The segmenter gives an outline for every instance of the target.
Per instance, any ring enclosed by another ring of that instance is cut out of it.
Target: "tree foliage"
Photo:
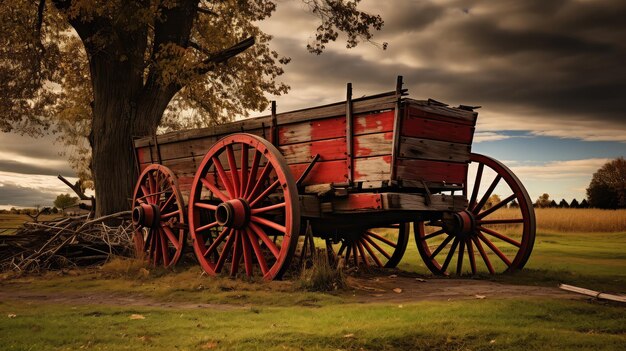
[[[543,208],[548,207],[550,207],[552,201],[550,198],[549,194],[545,193],[544,193],[536,200],[535,205],[535,207]]]
[[[484,207],[483,205],[483,210],[486,210],[491,208],[497,204],[501,202],[501,200],[500,196],[496,194],[492,194],[485,203]]]
[[[594,207],[607,209],[626,208],[626,161],[622,156],[605,164],[593,174],[592,179],[586,191],[590,207]]]
[[[580,204],[577,199],[574,198],[570,204],[569,207],[572,208],[580,208]]]
[[[53,203],[56,208],[60,209],[64,209],[71,206],[75,205],[79,202],[77,197],[72,197],[71,195],[67,194],[61,194],[56,197],[56,198]]]
[[[290,58],[282,56],[270,47],[271,36],[259,29],[259,22],[268,19],[276,9],[277,0],[38,0],[0,1],[0,77],[4,91],[0,98],[0,107],[4,114],[0,122],[0,129],[35,135],[48,132],[57,132],[60,141],[69,146],[68,157],[83,179],[92,174],[95,184],[98,212],[108,213],[124,209],[136,176],[133,163],[131,137],[153,135],[159,127],[161,131],[198,127],[229,121],[236,115],[247,116],[249,111],[263,111],[268,103],[266,94],[278,95],[286,93],[290,87],[278,80]],[[337,39],[340,32],[346,33],[348,49],[373,38],[371,33],[384,25],[380,16],[367,14],[358,9],[359,0],[301,0],[320,21],[313,40],[306,45],[310,52],[320,54],[328,43]]]

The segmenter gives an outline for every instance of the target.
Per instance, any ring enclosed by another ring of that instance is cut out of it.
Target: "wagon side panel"
[[[394,163],[396,179],[402,186],[420,188],[427,187],[432,191],[454,190],[463,188],[466,178],[477,114],[475,112],[438,105],[432,105],[428,102],[422,101],[407,101],[402,116],[402,128],[399,138],[397,158]]]

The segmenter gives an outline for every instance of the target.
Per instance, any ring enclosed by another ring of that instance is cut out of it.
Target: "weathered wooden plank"
[[[427,203],[425,195],[419,194],[397,193],[382,193],[383,207],[386,210],[428,211],[461,211],[467,207],[467,199],[463,196],[453,196],[441,194],[439,195],[431,195],[429,203]]]
[[[320,161],[315,164],[312,170],[302,183],[302,185],[322,184],[328,184],[335,183],[335,184],[347,182],[347,172],[348,170],[346,160],[342,160],[328,161],[324,162]],[[302,163],[300,164],[291,164],[289,167],[295,179],[298,179],[308,165],[308,163]]]
[[[326,161],[337,160],[346,158],[346,137],[340,137],[342,138],[331,139],[280,146],[279,149],[284,156],[288,164],[310,162],[316,154],[320,154],[320,161]]]
[[[438,120],[475,126],[477,117],[477,113],[476,112],[450,107],[431,104],[426,101],[409,99],[405,99],[404,102],[406,107],[408,107],[408,114],[414,116]]]
[[[398,159],[396,164],[397,170],[397,180],[401,180],[403,179],[430,182],[436,182],[455,183],[462,184],[465,180],[465,175],[467,171],[467,164],[463,163],[441,162],[437,161],[410,159]]]
[[[334,138],[345,137],[346,125],[346,121],[344,116],[331,118],[312,121],[296,123],[279,126],[279,145],[285,145],[304,142]]]
[[[157,136],[157,140],[159,144],[174,143],[174,142],[207,137],[212,137],[220,135],[226,135],[238,132],[247,132],[265,127],[267,133],[269,133],[269,129],[271,125],[271,116],[263,116],[261,117],[249,118],[222,124],[206,128],[201,128],[178,131],[167,133]],[[151,136],[143,137],[134,140],[135,147],[143,147],[154,143]],[[269,135],[266,136],[269,140]]]
[[[429,139],[435,140],[452,142],[466,144],[471,144],[474,131],[474,127],[468,125],[451,123],[419,117],[412,116],[408,115],[402,123],[402,128],[401,135],[404,136]]]
[[[391,157],[389,154],[384,156],[380,156],[360,158],[355,159],[354,173],[355,175],[354,182],[366,181],[389,180],[391,171]]]
[[[391,155],[393,132],[389,131],[384,133],[368,134],[356,136],[354,139],[354,147],[355,157],[365,157],[385,155]]]
[[[456,162],[469,162],[470,150],[470,146],[465,144],[456,143],[409,137],[400,137],[400,148],[399,157],[404,158],[408,158],[434,160],[438,160]]]
[[[299,195],[300,211],[300,215],[304,217],[314,218],[318,218],[321,216],[320,203],[319,198],[314,195]]]

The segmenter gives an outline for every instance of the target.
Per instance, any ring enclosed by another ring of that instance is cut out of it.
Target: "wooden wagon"
[[[534,243],[535,221],[532,205],[522,184],[506,166],[489,157],[470,153],[477,114],[471,106],[452,107],[434,100],[414,100],[407,97],[399,76],[395,91],[353,99],[349,83],[346,100],[338,103],[278,114],[273,103],[271,115],[246,119],[209,128],[188,130],[140,138],[134,141],[138,166],[141,172],[133,197],[133,218],[136,228],[135,243],[139,253],[147,255],[155,265],[173,266],[181,256],[189,233],[197,259],[207,273],[213,275],[225,270],[232,274],[261,275],[267,279],[279,279],[289,267],[300,236],[306,229],[325,241],[328,251],[343,264],[388,267],[396,266],[406,250],[412,222],[418,250],[427,267],[436,274],[477,272],[484,269],[492,273],[521,268],[527,261]]]

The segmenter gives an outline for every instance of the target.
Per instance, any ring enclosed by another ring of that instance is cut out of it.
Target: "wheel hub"
[[[246,200],[240,198],[238,199],[234,199],[224,202],[217,206],[215,214],[216,220],[221,226],[232,227],[238,229],[240,229],[246,226],[250,219],[250,211],[249,206]]]
[[[132,220],[134,225],[136,226],[153,228],[158,227],[160,220],[160,212],[159,207],[154,204],[140,204],[134,208],[132,212]]]
[[[475,227],[475,220],[473,214],[466,210],[464,210],[459,212],[447,215],[444,215],[443,222],[443,228],[446,232],[450,234],[461,238],[465,238],[469,236],[474,233]]]

